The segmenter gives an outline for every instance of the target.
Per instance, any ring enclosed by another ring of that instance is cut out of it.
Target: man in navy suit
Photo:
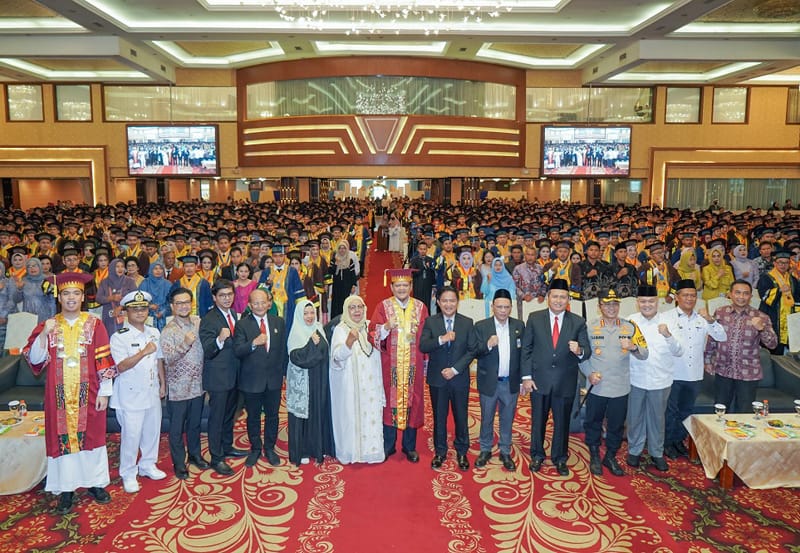
[[[233,334],[237,315],[231,308],[234,298],[234,284],[226,279],[218,279],[212,287],[211,292],[215,307],[211,309],[202,317],[199,329],[199,334],[204,353],[203,388],[209,395],[208,443],[211,456],[211,466],[218,474],[229,475],[233,473],[232,469],[225,461],[225,457],[241,457],[247,455],[247,451],[233,448],[233,427],[238,398],[236,386],[239,369],[239,361],[233,351]]]
[[[280,459],[274,449],[278,434],[278,418],[283,380],[286,374],[288,360],[286,326],[282,318],[268,314],[274,300],[268,290],[256,289],[249,294],[249,304],[251,313],[242,318],[236,325],[233,349],[241,364],[238,388],[244,395],[247,414],[247,429],[251,450],[245,462],[245,466],[252,467],[257,463],[263,446],[264,455],[271,465],[276,466],[280,464]],[[265,416],[263,442],[261,435],[261,413],[263,409]]]
[[[434,423],[433,437],[435,454],[431,462],[431,468],[436,469],[441,467],[447,455],[447,424],[448,410],[452,409],[455,428],[455,438],[453,444],[457,454],[457,464],[462,471],[468,470],[470,465],[466,455],[469,448],[469,435],[467,418],[470,380],[469,368],[472,358],[468,350],[468,339],[473,327],[472,319],[458,313],[458,293],[453,287],[447,286],[438,290],[437,299],[439,313],[426,319],[423,327],[419,350],[429,355],[427,373]]]
[[[586,324],[583,318],[567,311],[569,303],[569,283],[563,279],[553,279],[547,295],[548,309],[535,312],[529,315],[523,339],[524,346],[522,366],[522,393],[531,393],[532,409],[531,471],[538,472],[545,457],[543,442],[547,419],[552,410],[554,424],[551,453],[551,458],[561,476],[569,476],[567,464],[570,414],[576,392],[579,362],[591,358],[591,347],[588,337]]]
[[[477,385],[481,407],[480,453],[475,462],[476,467],[484,467],[492,456],[494,416],[499,407],[499,458],[506,470],[515,471],[516,466],[510,455],[512,428],[520,386],[520,367],[522,347],[522,338],[525,328],[523,322],[510,317],[512,302],[510,292],[505,289],[497,289],[492,301],[493,317],[480,321],[474,325],[469,344],[470,355],[477,359]]]

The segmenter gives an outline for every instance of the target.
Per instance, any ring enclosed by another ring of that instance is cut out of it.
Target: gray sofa
[[[756,396],[759,401],[768,400],[771,413],[783,413],[794,412],[794,399],[800,399],[800,363],[794,355],[777,356],[771,355],[768,350],[762,348],[760,354],[763,373],[763,378],[759,383]],[[705,373],[702,388],[695,404],[695,413],[702,414],[710,414],[714,412],[714,376]]]

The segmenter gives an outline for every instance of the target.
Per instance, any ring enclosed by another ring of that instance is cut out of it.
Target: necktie
[[[557,344],[559,337],[559,330],[558,317],[555,317],[552,334],[552,340],[553,348],[555,348]]]
[[[230,311],[227,316],[228,324],[232,335],[234,334],[234,330],[235,324],[231,314],[230,315]]]
[[[266,327],[264,318],[262,318],[260,322],[260,333],[265,335],[266,337],[267,335],[267,342],[265,342],[265,348],[268,352],[269,350],[269,342],[268,338],[269,338]]]
[[[446,330],[448,333],[452,331],[452,319],[447,319],[446,324]],[[448,340],[447,347],[449,349],[450,349],[452,342]]]

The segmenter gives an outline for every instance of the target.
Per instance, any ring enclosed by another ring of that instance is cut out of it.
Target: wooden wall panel
[[[363,116],[345,115],[292,117],[243,122],[240,127],[239,164],[243,167],[301,165],[388,165],[521,167],[523,163],[524,141],[523,127],[512,121],[473,118],[416,116]]]

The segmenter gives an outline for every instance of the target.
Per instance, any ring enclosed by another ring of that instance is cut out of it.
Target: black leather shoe
[[[250,454],[250,450],[236,449],[238,448],[234,448],[225,451],[224,454],[225,457],[231,457],[235,458],[242,457],[246,457]]]
[[[608,468],[613,475],[618,476],[623,476],[625,473],[619,464],[615,456],[606,455],[603,460],[602,465]]]
[[[685,445],[683,441],[678,441],[673,444],[678,453],[683,456],[687,456],[688,458],[689,451],[687,447]]]
[[[413,450],[407,450],[403,449],[403,452],[409,462],[416,463],[419,461],[419,456],[417,452]]]
[[[387,458],[397,453],[397,451],[395,447],[392,447],[392,448],[386,451],[385,452],[385,457]]]
[[[260,450],[255,450],[250,452],[245,461],[245,466],[250,467],[255,466],[260,456]]]
[[[675,446],[671,444],[670,445],[666,445],[664,448],[664,455],[671,459],[677,459],[680,455]]]
[[[499,459],[502,463],[504,468],[509,471],[516,471],[516,466],[514,462],[509,454],[500,453]]]
[[[484,467],[488,462],[491,458],[492,455],[490,451],[481,451],[475,462],[475,467],[480,468]]]
[[[663,457],[650,457],[656,469],[662,472],[666,472],[669,470],[669,466]]]
[[[470,466],[469,460],[468,459],[466,455],[459,455],[458,454],[457,459],[458,466],[461,471],[465,471],[469,470]]]
[[[186,467],[182,467],[174,467],[174,471],[176,478],[180,480],[184,480],[188,479],[189,475],[189,473]]]
[[[591,474],[599,476],[603,474],[602,463],[599,455],[594,455],[594,454],[590,456],[590,466],[589,466]]]
[[[280,466],[280,459],[273,449],[269,449],[264,451],[265,456],[269,463],[273,466]]]
[[[228,464],[223,461],[210,465],[212,469],[219,474],[226,476],[232,475],[234,472],[232,468]]]
[[[437,469],[441,468],[444,461],[444,456],[439,455],[437,454],[432,458],[431,463],[431,468],[433,469]]]
[[[628,454],[626,458],[626,463],[630,466],[636,468],[640,466],[640,455],[638,455]]]
[[[62,492],[59,496],[59,501],[55,511],[59,514],[64,515],[70,512],[72,508],[73,502],[74,492]]]
[[[569,476],[570,472],[567,466],[567,465],[566,461],[561,461],[556,464],[556,466],[557,472],[562,476]]]
[[[533,472],[539,472],[541,468],[543,461],[543,459],[539,458],[532,458],[530,463],[529,465],[529,469]]]
[[[201,470],[206,470],[210,468],[210,465],[202,456],[198,457],[193,456],[189,456],[188,463],[196,467]]]
[[[111,501],[111,497],[105,489],[101,487],[90,487],[87,491],[90,496],[99,504],[106,504]]]

